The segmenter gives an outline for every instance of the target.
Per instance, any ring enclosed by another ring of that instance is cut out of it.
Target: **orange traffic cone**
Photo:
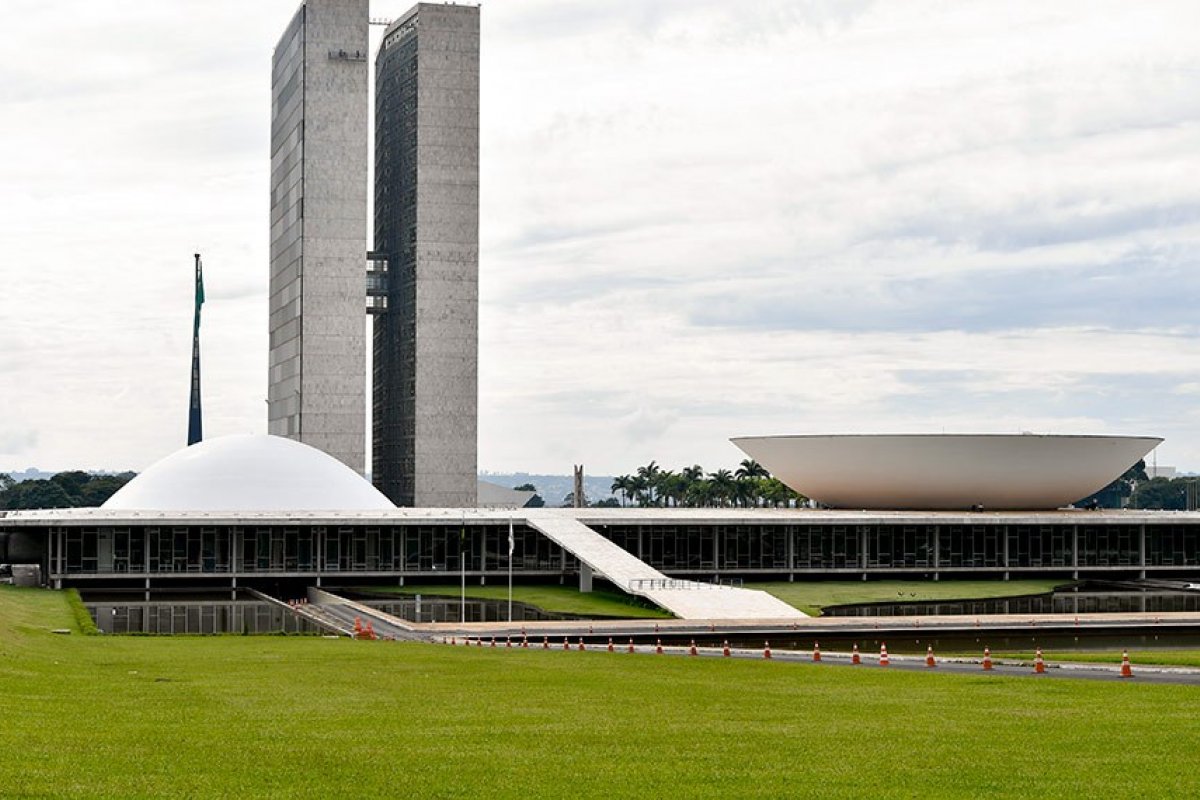
[[[889,660],[885,642],[881,644],[879,660],[879,666],[884,667],[889,666]]]
[[[363,630],[362,621],[360,616],[356,616],[354,623],[354,633],[356,638],[361,637]]]
[[[477,647],[483,648],[481,647],[485,646],[483,644],[482,637],[480,637],[476,639]]]
[[[376,640],[377,636],[373,629],[372,625],[370,621],[366,623],[365,633],[365,637],[370,640]]]
[[[993,670],[993,665],[990,653],[990,648],[985,647],[982,664],[983,670]]]
[[[564,636],[563,647],[564,651],[569,651],[571,648],[567,637]]]
[[[814,642],[814,648],[812,656],[812,660],[815,662],[821,662],[821,655],[819,645],[819,643]]]
[[[511,648],[512,646],[511,642],[511,638],[512,637],[506,636],[506,640],[505,647],[507,648]]]
[[[490,647],[495,648],[496,646],[496,641],[494,635],[490,640]]]
[[[548,638],[549,637],[545,636],[543,638],[543,648],[544,650],[549,649],[549,645]]]
[[[1039,646],[1036,650],[1034,666],[1034,672],[1037,674],[1044,674],[1045,670],[1045,666],[1042,651]]]
[[[723,646],[722,653],[723,657],[731,657],[731,649],[729,644],[727,640],[723,641]]]
[[[609,637],[607,647],[607,651],[611,653],[614,652],[614,648],[611,636]]]
[[[634,639],[630,638],[628,645],[628,652],[631,654],[635,653]]]
[[[772,659],[771,650],[768,641],[764,643],[763,658],[766,659]]]
[[[664,652],[661,641],[661,639],[656,639],[656,654],[663,654]]]
[[[451,637],[450,645],[455,646],[457,645],[456,638],[457,637]]]
[[[1122,661],[1120,669],[1120,677],[1125,678],[1132,678],[1133,676],[1127,648],[1123,653]]]
[[[528,640],[524,633],[522,635],[522,640],[521,647],[525,649],[529,648],[528,647]]]
[[[578,645],[578,650],[581,651],[585,651],[586,649],[584,641],[581,636]]]
[[[698,655],[697,648],[694,639],[690,641],[689,656],[694,656]]]
[[[856,642],[853,646],[851,657],[851,662],[853,665],[857,665],[861,664],[861,659],[859,649]]]
[[[931,644],[927,646],[927,651],[926,658],[925,662],[927,667],[935,667],[937,666],[935,658],[933,652]]]

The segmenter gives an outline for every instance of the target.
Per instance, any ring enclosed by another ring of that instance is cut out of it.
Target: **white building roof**
[[[270,511],[380,511],[396,508],[387,498],[353,470],[318,449],[287,438],[262,435],[237,435],[210,439],[178,451],[157,462],[117,492],[101,507],[106,510],[127,511],[221,511],[225,512]]]

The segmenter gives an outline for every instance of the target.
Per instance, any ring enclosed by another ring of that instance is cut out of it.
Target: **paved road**
[[[923,656],[891,655],[889,667],[879,667],[876,653],[861,656],[861,664],[853,665],[850,652],[823,652],[821,662],[814,663],[810,652],[772,650],[772,661],[810,664],[821,668],[867,670],[881,669],[971,675],[985,679],[1000,677],[1017,677],[1041,680],[1078,679],[1115,682],[1190,685],[1200,685],[1200,669],[1189,668],[1133,665],[1134,678],[1121,678],[1118,664],[1077,664],[1046,662],[1046,673],[1036,674],[1032,664],[994,660],[992,670],[984,671],[980,659],[952,658],[936,658],[937,667],[928,667]],[[579,639],[569,639],[570,653],[566,652],[562,637],[551,641],[549,651],[543,648],[542,639],[538,636],[537,641],[529,640],[527,649],[544,653],[549,657],[578,653]],[[498,650],[521,649],[521,638],[497,638],[493,646],[491,636],[480,639],[455,640],[459,647],[469,640],[471,647],[494,648]],[[655,646],[634,645],[635,654],[657,657],[677,657],[690,658],[689,647],[663,646],[663,656],[657,656]],[[763,660],[763,651],[735,648],[729,653],[731,658]],[[699,647],[695,658],[723,658],[723,649]],[[629,644],[614,643],[613,657],[629,656]],[[591,652],[606,652],[607,644],[585,641],[585,648]]]

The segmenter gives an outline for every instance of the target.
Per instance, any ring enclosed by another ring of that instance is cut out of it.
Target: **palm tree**
[[[751,458],[743,459],[735,473],[735,476],[740,479],[745,478],[764,478],[769,477],[768,471],[760,464],[755,460]]]
[[[669,506],[673,501],[675,506],[679,505],[683,497],[687,484],[682,475],[673,471],[667,470],[660,473],[656,481],[655,490],[662,505]]]
[[[685,499],[688,505],[694,507],[706,507],[711,504],[713,496],[713,488],[711,482],[703,478],[700,478],[689,482],[686,490]]]
[[[623,499],[623,505],[628,505],[628,503],[633,491],[633,481],[631,476],[627,474],[626,475],[616,476],[610,488],[613,493],[620,493]]]
[[[737,505],[743,506],[748,508],[757,506],[757,502],[759,494],[759,485],[760,479],[751,477],[741,476],[735,479],[733,487],[733,495]]]
[[[732,498],[735,485],[731,471],[727,469],[721,469],[715,472],[709,474],[709,478],[712,488],[712,492],[714,499],[720,501],[720,505],[725,505],[727,501]]]
[[[646,478],[641,475],[639,469],[639,474],[631,477],[631,482],[630,486],[635,500],[639,506],[644,507],[648,505],[648,501],[649,483]]]
[[[682,476],[688,483],[702,479],[705,473],[703,469],[700,465],[696,464],[689,467],[684,467],[681,471]]]
[[[653,460],[646,465],[637,469],[637,476],[645,482],[646,489],[650,494],[647,499],[647,503],[653,503],[653,494],[655,481],[661,470]]]

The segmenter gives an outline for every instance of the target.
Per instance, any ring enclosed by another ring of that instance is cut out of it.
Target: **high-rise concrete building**
[[[377,277],[386,305],[373,319],[373,479],[377,487],[398,505],[444,507],[477,505],[477,389],[479,165],[479,7],[420,3],[386,29],[376,62],[375,256],[387,264]]]
[[[368,0],[305,0],[275,48],[272,75],[270,284],[268,431],[318,447],[362,474],[365,468],[365,332],[368,164]]]

